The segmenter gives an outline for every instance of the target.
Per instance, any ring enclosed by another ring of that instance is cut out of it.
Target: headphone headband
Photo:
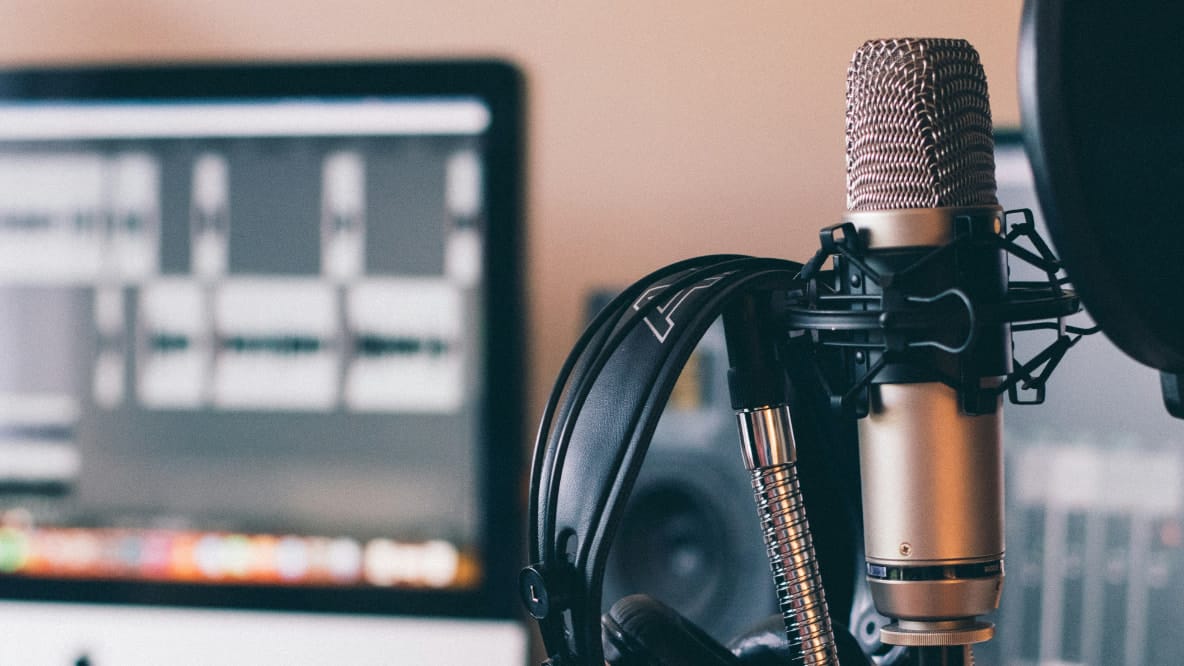
[[[603,664],[600,636],[601,589],[609,548],[663,408],[686,361],[709,326],[738,295],[759,290],[788,290],[798,286],[799,264],[782,260],[716,254],[673,264],[635,283],[610,303],[585,331],[564,365],[547,406],[537,435],[530,491],[530,551],[535,563],[523,570],[519,584],[524,603],[539,623],[552,665]]]

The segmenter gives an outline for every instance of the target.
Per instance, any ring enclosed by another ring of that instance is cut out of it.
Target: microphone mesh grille
[[[991,205],[997,204],[992,129],[986,78],[976,50],[963,39],[893,39],[868,41],[854,54],[848,71],[846,117],[847,208],[853,210]]]

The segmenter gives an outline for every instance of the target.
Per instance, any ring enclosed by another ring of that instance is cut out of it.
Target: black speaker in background
[[[726,373],[727,359],[722,323],[717,322],[705,335],[685,367],[656,430],[612,548],[605,576],[603,601],[605,610],[621,597],[637,593],[649,594],[675,609],[723,643],[777,612],[777,601],[751,489],[750,478],[742,462],[736,426],[729,402]],[[594,315],[613,295],[597,293],[589,301],[589,312]]]

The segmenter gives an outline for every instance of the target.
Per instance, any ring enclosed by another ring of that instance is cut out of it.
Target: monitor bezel
[[[483,573],[479,587],[469,590],[418,590],[370,587],[296,587],[60,579],[0,576],[0,599],[311,612],[487,618],[510,618],[518,615],[514,592],[522,538],[523,337],[522,268],[524,78],[516,66],[501,59],[364,62],[113,64],[0,70],[0,103],[92,103],[274,100],[280,98],[336,99],[457,97],[481,100],[490,112],[490,124],[483,134],[486,162],[498,167],[483,170],[486,209],[485,257],[484,400],[480,412],[481,452],[478,506]]]

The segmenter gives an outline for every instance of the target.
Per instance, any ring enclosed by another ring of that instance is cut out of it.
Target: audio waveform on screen
[[[341,289],[315,278],[227,277],[206,284],[183,278],[164,278],[144,285],[140,291],[137,329],[141,331],[137,395],[148,405],[172,409],[202,408],[331,410],[342,406],[351,410],[452,411],[463,399],[462,305],[458,288],[437,278],[379,278],[356,280]]]

